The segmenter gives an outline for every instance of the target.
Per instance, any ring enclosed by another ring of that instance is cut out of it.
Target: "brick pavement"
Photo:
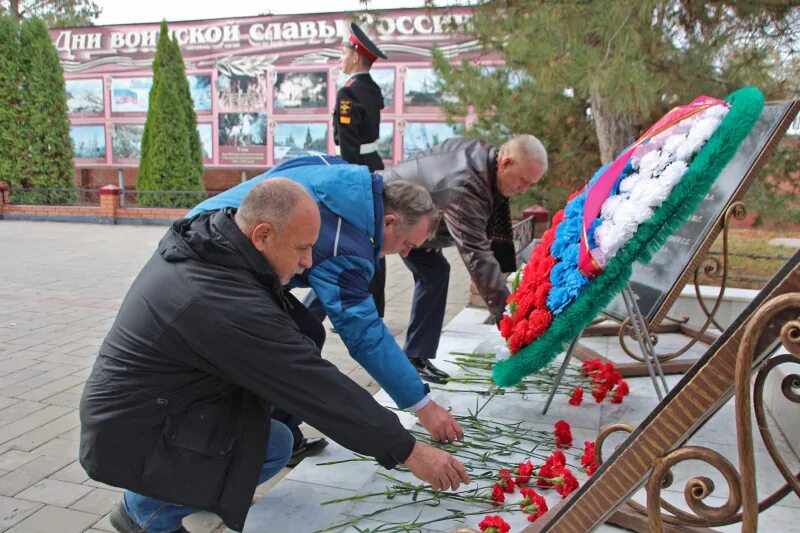
[[[0,532],[17,533],[95,533],[113,531],[107,516],[119,497],[119,489],[91,481],[76,461],[79,433],[77,407],[84,381],[91,369],[98,348],[113,321],[126,290],[165,232],[164,227],[0,221]],[[386,323],[401,344],[408,319],[413,285],[412,277],[396,255],[388,258]],[[453,248],[445,250],[452,267],[445,324],[468,303],[468,274]],[[329,335],[323,355],[357,382],[374,392],[378,387],[347,353],[338,336]],[[185,524],[194,533],[208,533],[223,530],[217,517],[204,512],[189,518]],[[258,493],[268,490],[268,486],[261,486]]]

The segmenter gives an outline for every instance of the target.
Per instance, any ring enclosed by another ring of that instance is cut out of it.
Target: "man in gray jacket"
[[[516,269],[511,231],[509,196],[523,193],[540,180],[548,166],[547,152],[542,143],[533,135],[518,135],[498,148],[478,139],[462,137],[452,138],[435,147],[384,171],[385,182],[400,179],[423,185],[429,192],[443,216],[435,239],[412,251],[403,260],[414,275],[415,287],[411,316],[404,351],[424,379],[433,382],[444,382],[448,375],[431,364],[437,349],[445,311],[450,266],[439,248],[455,244],[474,282],[496,322],[502,317],[508,293],[505,274]]]

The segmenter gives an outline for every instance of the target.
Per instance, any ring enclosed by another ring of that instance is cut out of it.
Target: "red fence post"
[[[119,199],[120,189],[115,185],[108,184],[100,188],[100,216],[106,218],[112,219],[112,223],[116,216],[116,211],[119,206]]]
[[[0,182],[0,219],[7,208],[6,207],[9,203],[9,186],[4,182]]]

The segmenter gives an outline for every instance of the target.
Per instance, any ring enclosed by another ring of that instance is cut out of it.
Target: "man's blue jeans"
[[[145,496],[129,491],[125,491],[123,499],[126,510],[133,520],[148,533],[171,533],[180,528],[183,518],[200,510],[173,504]],[[272,477],[286,465],[291,455],[293,446],[293,437],[291,431],[282,423],[272,420],[266,455],[258,481],[259,485]]]

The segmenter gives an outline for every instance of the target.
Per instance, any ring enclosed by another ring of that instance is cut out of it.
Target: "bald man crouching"
[[[274,178],[254,186],[237,210],[228,208],[175,222],[133,283],[102,346],[80,402],[81,435],[80,462],[92,479],[127,489],[110,519],[117,532],[156,533],[185,532],[181,519],[202,509],[218,514],[229,528],[241,532],[257,484],[263,483],[282,469],[291,455],[293,437],[285,425],[269,418],[274,407],[293,412],[352,451],[373,457],[387,469],[403,463],[419,478],[438,488],[455,488],[469,479],[462,465],[447,453],[417,442],[393,413],[377,404],[369,394],[321,357],[314,340],[323,326],[282,287],[297,273],[312,266],[312,248],[320,229],[319,209],[303,187],[288,179]]]

